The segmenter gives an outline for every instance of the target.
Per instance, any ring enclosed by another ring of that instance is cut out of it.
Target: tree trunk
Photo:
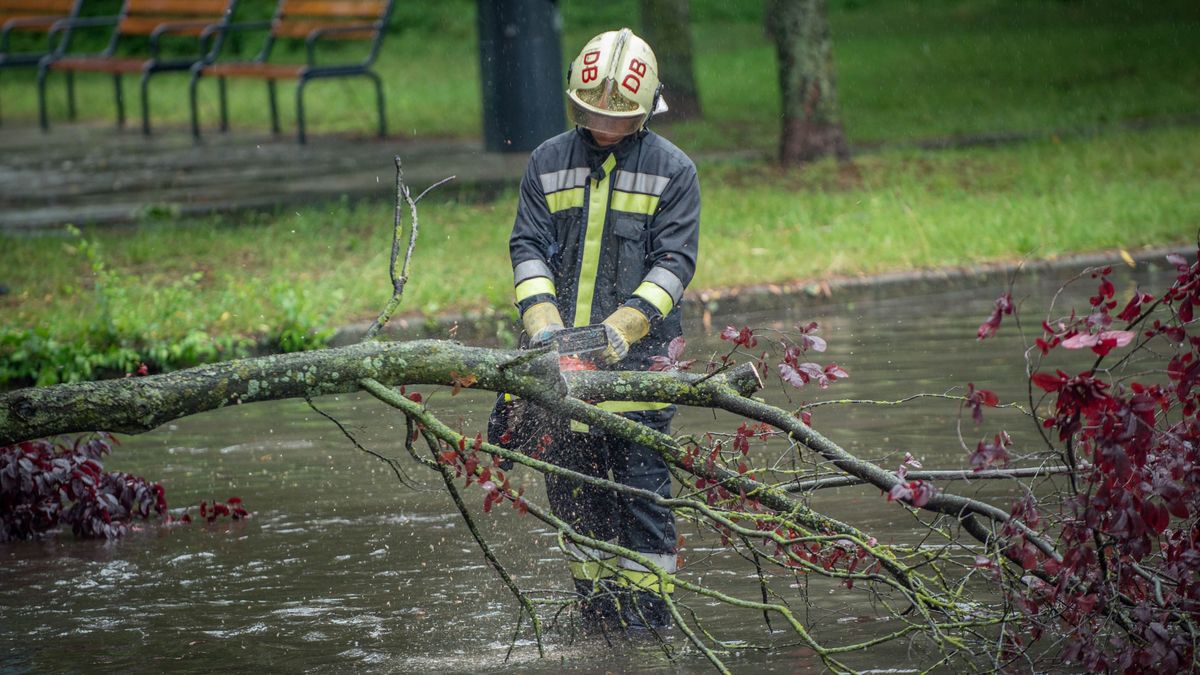
[[[428,384],[451,386],[473,375],[477,388],[521,394],[552,391],[590,401],[615,400],[640,400],[709,405],[717,388],[730,387],[746,396],[762,387],[757,375],[749,364],[700,382],[704,376],[661,372],[584,371],[560,373],[556,355],[470,347],[449,341],[427,340],[389,343],[371,342],[340,348],[236,360],[159,375],[26,389],[0,394],[0,446],[60,434],[101,430],[133,434],[147,431],[172,420],[229,405],[353,392],[362,389],[367,378],[390,386]]]
[[[776,45],[783,112],[783,120],[780,147],[780,162],[787,165],[809,162],[827,156],[834,156],[841,160],[847,159],[849,154],[838,112],[832,53],[832,44],[825,0],[768,0],[766,16],[767,29]]]
[[[660,79],[664,84],[663,92],[670,109],[669,120],[697,119],[702,116],[698,89],[694,78],[692,41],[690,29],[689,10],[690,0],[640,0],[642,36],[652,47],[658,62]]]

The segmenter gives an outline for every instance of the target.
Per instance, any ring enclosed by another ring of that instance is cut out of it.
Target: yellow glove
[[[649,331],[649,319],[640,311],[630,306],[621,306],[602,322],[605,327],[608,340],[608,345],[601,356],[607,363],[613,364],[624,358],[632,345],[647,335]]]
[[[530,337],[530,347],[540,346],[549,340],[553,334],[560,331],[564,328],[562,319],[557,307],[551,302],[541,302],[531,306],[523,313],[522,318],[526,334]]]

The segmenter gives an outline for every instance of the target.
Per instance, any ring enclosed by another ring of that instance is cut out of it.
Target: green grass
[[[705,167],[702,261],[694,286],[724,286],[957,265],[1023,257],[1050,258],[1077,251],[1139,247],[1187,241],[1200,229],[1200,186],[1190,178],[1200,171],[1200,130],[1175,130],[1140,134],[1123,134],[1091,139],[1037,142],[995,150],[975,149],[937,153],[910,151],[867,156],[856,159],[856,172],[825,164],[814,171],[784,172],[758,165]]]
[[[1169,129],[1022,144],[1003,148],[937,152],[893,151],[859,157],[852,169],[829,163],[786,172],[755,162],[701,164],[704,203],[700,263],[692,290],[1017,259],[1029,255],[1042,259],[1076,251],[1174,244],[1192,240],[1200,226],[1200,129]],[[4,237],[0,265],[13,292],[0,298],[0,333],[40,329],[42,337],[65,343],[82,340],[142,349],[204,335],[239,336],[291,349],[320,343],[312,334],[353,321],[372,318],[388,297],[387,269],[392,214],[385,204],[338,204],[236,219],[213,218],[176,224],[150,223],[131,231],[98,229],[76,237]],[[433,315],[450,311],[509,307],[511,281],[506,242],[516,204],[511,192],[483,204],[431,199],[421,207],[422,228],[403,308]],[[175,361],[204,360],[204,353],[186,352]]]
[[[836,66],[845,127],[852,141],[865,142],[1008,131],[1086,127],[1126,120],[1193,115],[1200,106],[1200,59],[1195,59],[1195,36],[1200,29],[1200,5],[1192,1],[1076,0],[862,0],[830,3]],[[473,0],[451,0],[437,3],[400,4],[377,67],[386,80],[389,126],[396,135],[478,137],[482,128]],[[762,31],[761,3],[696,0],[692,3],[697,76],[707,120],[672,126],[671,135],[690,150],[771,149],[777,136],[779,103],[773,49]],[[372,91],[365,81],[336,80],[311,84],[308,108],[314,132],[368,132],[375,124]],[[604,3],[564,0],[564,61],[594,32],[622,24],[637,25],[637,4],[632,0]],[[187,124],[186,75],[165,74],[155,79],[152,91],[153,116],[163,127]],[[37,116],[32,72],[5,71],[2,80],[5,119],[30,124]],[[267,128],[264,84],[233,81],[230,86],[232,123],[238,128]],[[77,75],[81,116],[86,120],[113,120],[112,85],[107,75]],[[216,83],[201,83],[201,120],[207,129],[216,127]],[[65,120],[63,75],[51,75],[51,118],[56,123]],[[279,88],[284,129],[293,129],[292,88]],[[136,78],[126,78],[126,101],[132,111],[137,102]],[[247,0],[242,16],[263,14],[265,0]],[[282,51],[282,60],[303,60],[301,49]],[[256,41],[248,35],[242,52],[254,53]]]

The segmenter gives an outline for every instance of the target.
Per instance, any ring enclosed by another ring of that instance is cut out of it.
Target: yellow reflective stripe
[[[652,195],[632,193],[614,190],[611,206],[613,210],[643,214],[652,215],[656,212],[660,198]]]
[[[545,196],[550,213],[554,213],[573,207],[581,207],[583,204],[584,188],[580,187],[554,192]]]
[[[606,411],[615,413],[665,409],[671,405],[670,403],[654,402],[624,401],[604,401],[596,404],[596,407]]]
[[[588,200],[586,231],[578,284],[578,291],[573,325],[577,327],[591,324],[591,310],[602,243],[602,238],[608,205],[611,173],[616,163],[615,155],[610,154],[603,163],[604,177],[593,183]]]
[[[569,568],[574,579],[595,581],[604,578],[608,578],[613,576],[617,573],[615,563],[610,561],[573,561],[569,561]]]
[[[575,420],[570,420],[569,429],[571,432],[580,433],[588,433],[590,427],[586,424]]]
[[[544,294],[555,295],[556,291],[553,281],[545,277],[535,277],[526,280],[517,285],[514,290],[516,301],[520,302],[535,295]]]
[[[618,581],[621,585],[655,593],[673,593],[674,589],[673,579],[668,575],[665,587],[660,590],[660,578],[656,573],[645,571],[625,569],[623,568],[617,571]]]
[[[664,318],[670,312],[673,307],[673,301],[669,293],[653,282],[643,281],[634,292],[634,295],[639,297],[645,300],[658,309]]]

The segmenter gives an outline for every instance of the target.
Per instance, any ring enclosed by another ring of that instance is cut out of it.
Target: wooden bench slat
[[[245,77],[251,77],[263,79],[287,79],[296,78],[305,66],[292,64],[274,64],[254,62],[233,62],[229,63],[216,63],[205,67],[204,72],[206,76]]]
[[[184,16],[207,15],[223,15],[228,5],[228,0],[129,0],[127,14],[132,15],[177,15]]]
[[[360,25],[363,21],[347,21],[343,22],[329,21],[301,21],[297,20],[289,21],[276,21],[272,28],[272,34],[278,37],[291,38],[306,38],[313,30],[345,26]],[[360,31],[340,32],[330,36],[330,39],[349,40],[367,40],[374,39],[377,31],[373,29],[365,29]]]
[[[68,57],[51,62],[48,67],[52,70],[65,70],[87,72],[127,73],[141,72],[146,62],[146,58],[116,58],[112,57],[104,58]]]
[[[124,18],[120,23],[118,29],[121,34],[132,35],[149,35],[159,26],[165,23],[173,23],[183,21],[203,21],[208,20],[215,24],[220,20],[220,16],[194,17],[165,17],[161,16],[153,17],[132,16]],[[198,26],[171,31],[171,35],[199,35],[204,29],[206,25],[196,25]]]
[[[368,19],[381,18],[387,4],[380,0],[284,0],[280,14],[285,17],[338,17]]]
[[[11,12],[18,15],[23,14],[38,16],[43,16],[53,14],[68,14],[73,7],[74,0],[0,0],[0,12],[7,14]]]

